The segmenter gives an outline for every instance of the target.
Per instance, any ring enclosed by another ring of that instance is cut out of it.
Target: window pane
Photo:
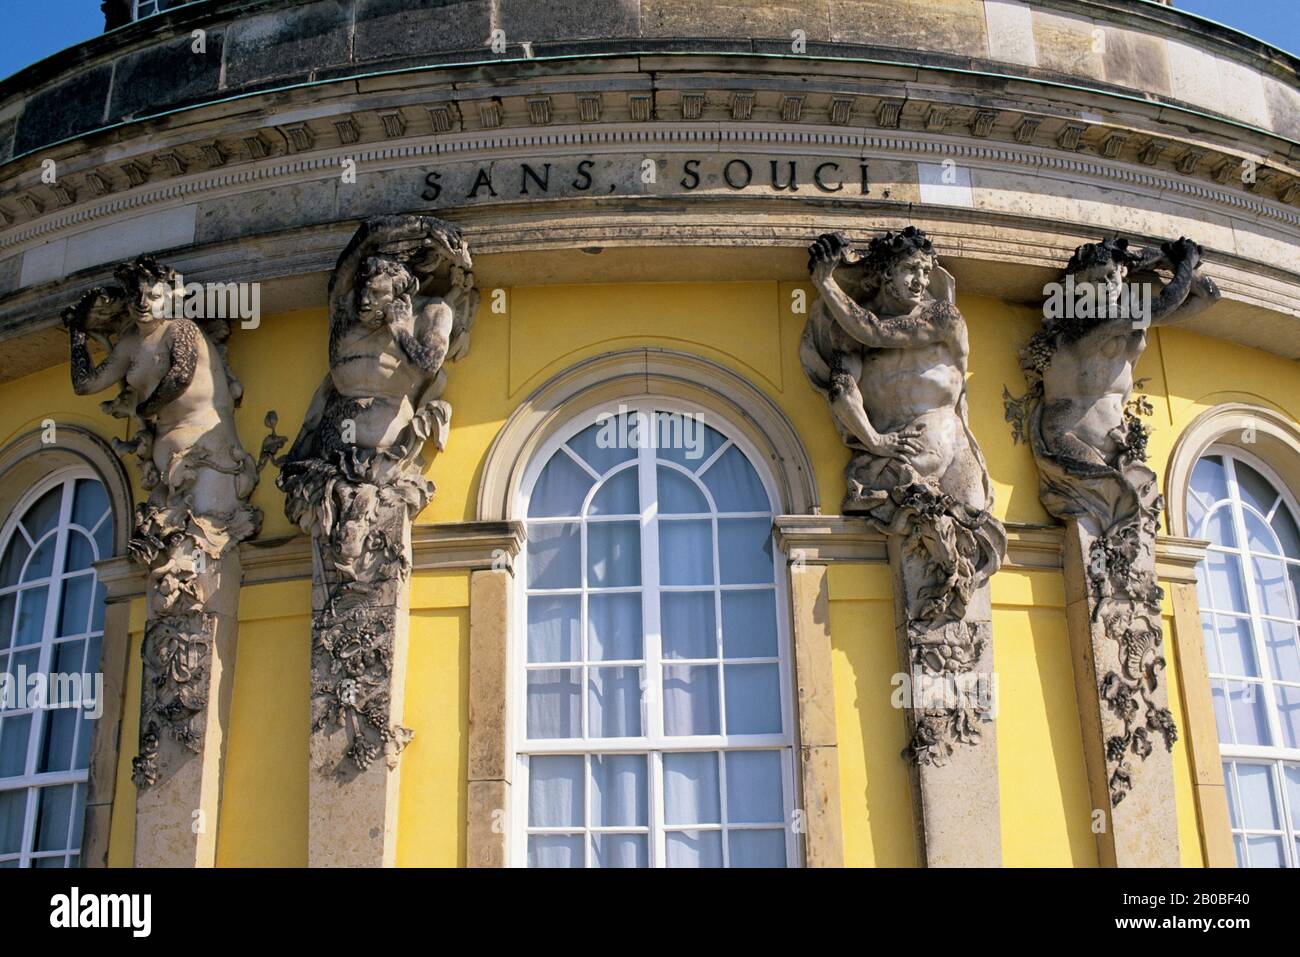
[[[1289,748],[1300,748],[1300,687],[1281,685],[1275,685],[1274,689],[1279,720],[1282,730],[1284,745]]]
[[[634,514],[640,513],[638,475],[636,468],[629,468],[619,473],[606,481],[593,497],[587,512],[592,515]]]
[[[719,551],[722,584],[759,583],[771,583],[774,578],[772,547],[772,522],[770,518],[756,519],[722,519],[718,521]]]
[[[1266,615],[1292,619],[1296,619],[1296,612],[1293,606],[1290,580],[1281,560],[1255,557],[1252,560],[1261,612]]]
[[[13,635],[13,627],[18,595],[12,593],[0,597],[0,650],[8,649]],[[0,665],[1,672],[4,666]]]
[[[1221,680],[1214,680],[1211,687],[1216,726],[1220,743],[1233,744],[1233,736],[1228,716],[1227,697],[1225,683]]]
[[[648,866],[648,843],[646,834],[593,834],[593,863],[598,867],[635,868]]]
[[[94,732],[97,721],[89,716],[89,709],[81,709],[80,726],[77,739],[76,752],[73,768],[78,769],[87,769],[89,765],[89,755],[94,736]],[[94,694],[92,690],[86,692],[88,696]]]
[[[529,525],[527,548],[528,588],[556,588],[579,587],[581,577],[581,561],[579,527],[575,522],[562,524]]]
[[[603,474],[616,466],[636,457],[637,450],[633,441],[636,437],[634,433],[635,420],[631,414],[623,417],[611,416],[588,427],[564,443],[598,473]]]
[[[593,826],[648,826],[648,796],[647,755],[593,755],[591,759],[592,791],[591,813]]]
[[[530,497],[528,513],[529,517],[574,516],[579,513],[586,494],[594,483],[592,477],[561,449],[555,453],[540,474]]]
[[[1243,501],[1256,509],[1267,517],[1278,498],[1278,493],[1271,483],[1252,467],[1240,459],[1234,459],[1234,469],[1240,494]]]
[[[580,868],[584,866],[583,835],[530,835],[528,839],[528,866],[532,868]]]
[[[727,658],[774,657],[778,654],[776,622],[775,589],[724,591],[721,598],[722,608],[724,653]]]
[[[726,710],[727,716],[726,733],[731,734],[748,734],[781,733],[779,672],[776,664],[725,665]]]
[[[665,666],[663,670],[664,692],[664,733],[671,736],[686,735],[717,734],[721,731],[720,721],[717,666]]]
[[[1237,543],[1235,530],[1230,507],[1225,503],[1212,513],[1206,524],[1203,536],[1213,544],[1229,547],[1236,547]]]
[[[1297,527],[1296,521],[1289,508],[1284,504],[1278,507],[1272,522],[1272,527],[1279,538],[1285,555],[1292,558],[1300,558],[1300,531]]]
[[[718,756],[716,752],[664,753],[663,760],[665,822],[670,825],[693,824],[715,824],[720,822],[720,795],[718,771]]]
[[[712,523],[707,520],[683,520],[679,521],[662,521],[658,523],[661,583],[665,585],[704,585],[713,583]]]
[[[722,831],[683,831],[669,832],[666,836],[666,863],[668,867],[713,868],[722,867]]]
[[[588,600],[589,637],[588,658],[595,661],[606,660],[639,660],[643,658],[641,595],[637,593],[617,593],[613,594],[592,594]]]
[[[85,479],[77,479],[72,514],[72,521],[89,531],[93,531],[99,521],[109,509],[108,497],[102,485],[97,481]]]
[[[0,777],[20,776],[26,773],[26,761],[31,729],[32,713],[5,717],[0,723]]]
[[[48,585],[43,585],[36,588],[31,588],[20,592],[18,621],[13,646],[21,646],[39,644],[42,640],[48,596]]]
[[[1246,836],[1251,868],[1279,868],[1285,866],[1282,838],[1278,837],[1258,836]]]
[[[1297,645],[1297,624],[1272,621],[1264,621],[1266,647],[1270,665],[1274,678],[1286,681],[1300,682],[1300,649]]]
[[[1237,676],[1250,677],[1259,677],[1259,671],[1255,656],[1250,620],[1246,618],[1235,618],[1222,615],[1216,615],[1219,637],[1219,646],[1222,654],[1221,673]]]
[[[638,522],[603,522],[588,524],[587,529],[587,587],[618,587],[639,585],[641,580],[640,527]]]
[[[38,794],[37,838],[35,850],[40,851],[62,850],[68,847],[67,843],[71,810],[73,801],[73,784],[64,786],[41,788]]]
[[[70,530],[68,534],[67,549],[63,570],[67,572],[80,571],[91,567],[91,563],[95,560],[94,547],[89,538],[74,530]]]
[[[15,790],[0,791],[0,855],[20,852],[24,828],[28,789],[20,788]]]
[[[528,760],[529,796],[528,825],[538,827],[581,827],[583,823],[583,757],[579,755],[533,756]]]
[[[1216,455],[1206,456],[1199,460],[1194,468],[1190,483],[1191,487],[1212,503],[1228,498],[1228,493],[1226,472],[1220,457]]]
[[[54,664],[53,670],[56,675],[70,675],[82,673],[86,642],[85,638],[57,643],[53,647],[52,659]],[[55,690],[52,686],[49,698],[51,703],[57,703]],[[68,690],[70,695],[72,690],[69,683],[65,681],[64,685]],[[92,690],[87,688],[85,693],[89,694]]]
[[[1283,764],[1283,775],[1286,785],[1291,818],[1291,826],[1293,830],[1300,831],[1300,764]]]
[[[1213,599],[1211,605],[1214,609],[1244,613],[1248,610],[1246,603],[1239,557],[1235,554],[1210,550],[1207,554],[1206,562]]]
[[[28,545],[21,532],[15,531],[5,551],[3,562],[0,562],[0,587],[6,587],[16,584],[30,550]]]
[[[729,850],[729,863],[731,867],[784,867],[786,862],[785,855],[785,834],[783,830],[740,830],[728,832]]]
[[[715,597],[712,591],[697,592],[661,593],[660,609],[663,657],[667,659],[695,659],[714,658],[718,655],[715,622]]]
[[[580,598],[576,596],[539,596],[528,598],[528,659],[529,663],[564,662],[581,660],[580,639]]]
[[[111,558],[114,552],[113,543],[113,523],[111,517],[104,520],[99,526],[94,536],[99,559]]]
[[[35,551],[29,559],[21,579],[28,582],[45,578],[51,575],[53,569],[54,553],[56,542],[56,535],[51,535],[38,544]]]
[[[782,823],[784,819],[780,755],[778,751],[767,750],[763,751],[730,751],[725,753],[727,785],[727,815],[729,823]]]
[[[767,495],[756,472],[745,455],[734,445],[724,452],[708,469],[702,476],[720,512],[734,512],[768,511],[770,506]]]
[[[1270,527],[1258,516],[1248,509],[1243,509],[1243,517],[1247,535],[1247,546],[1251,551],[1264,553],[1272,555],[1280,554],[1280,547]]]
[[[61,506],[64,485],[58,485],[44,494],[24,515],[22,522],[33,542],[39,541],[42,536],[56,526]]]
[[[1240,827],[1250,830],[1277,830],[1280,825],[1271,767],[1267,765],[1239,763],[1235,766],[1243,814]]]
[[[1263,689],[1258,683],[1228,681],[1227,685],[1233,721],[1236,733],[1236,743],[1247,745],[1272,745],[1271,737],[1265,717]]]
[[[581,733],[581,692],[582,672],[580,668],[535,670],[529,671],[527,681],[527,737],[535,739],[580,737]]]
[[[81,710],[70,708],[60,708],[45,712],[41,734],[43,741],[37,768],[38,772],[66,771],[72,766],[74,738]]]
[[[589,669],[589,702],[588,733],[590,737],[637,737],[642,734],[641,717],[641,669],[637,667],[594,667]]]
[[[94,591],[95,577],[93,573],[64,580],[60,606],[58,637],[85,633],[89,626],[89,613]]]
[[[707,513],[711,510],[705,497],[693,480],[670,468],[659,466],[657,470],[657,486],[658,506],[660,514]]]
[[[658,457],[684,466],[688,471],[695,472],[727,441],[721,434],[698,418],[687,418],[684,414],[659,412],[657,418]]]

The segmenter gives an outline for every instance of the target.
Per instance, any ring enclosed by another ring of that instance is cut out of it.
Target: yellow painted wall
[[[461,521],[476,517],[475,494],[489,445],[513,408],[548,378],[590,355],[647,345],[692,352],[726,365],[768,395],[792,421],[813,463],[824,512],[838,512],[845,455],[821,398],[808,385],[798,364],[797,343],[805,318],[790,311],[795,284],[738,283],[553,286],[507,289],[507,314],[481,310],[469,356],[452,368],[447,397],[454,406],[450,444],[429,466],[438,490],[420,522]],[[1059,572],[1004,570],[994,581],[994,651],[998,675],[1000,767],[1004,859],[1008,865],[1095,866],[1096,858]],[[222,865],[305,864],[310,590],[304,582],[245,588],[218,852]],[[898,755],[905,740],[902,715],[890,705],[890,678],[897,670],[888,575],[883,566],[834,566],[830,572],[832,645],[846,862],[855,866],[916,864],[906,770]],[[417,733],[403,760],[398,856],[400,864],[453,866],[464,862],[468,655],[468,572],[415,574],[404,722]],[[1156,405],[1151,465],[1161,477],[1177,434],[1201,411],[1229,398],[1264,403],[1294,418],[1300,413],[1300,370],[1288,361],[1179,330],[1159,330],[1138,368]],[[1003,415],[1002,390],[1024,391],[1015,353],[1039,323],[1036,311],[980,297],[960,297],[971,331],[970,420],[988,461],[997,496],[996,515],[1008,522],[1045,523],[1031,452],[1014,444]],[[292,438],[326,366],[327,324],[323,307],[266,317],[258,330],[235,332],[229,354],[247,392],[237,422],[246,447],[257,452],[267,409],[279,412],[279,432]],[[106,437],[126,435],[125,424],[102,416],[97,397],[75,398],[62,365],[0,386],[0,435],[5,443],[49,418],[84,426]],[[135,792],[129,774],[138,720],[141,602],[132,610],[132,646],[109,862],[130,864]],[[1180,741],[1174,755],[1178,817],[1184,864],[1199,865],[1201,854],[1185,744]],[[265,514],[264,537],[290,534],[272,469],[254,495]],[[1179,637],[1166,624],[1171,668],[1177,662]],[[1169,682],[1171,708],[1184,724],[1176,682]]]

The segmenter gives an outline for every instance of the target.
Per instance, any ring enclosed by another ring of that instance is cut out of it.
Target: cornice
[[[627,152],[653,148],[687,152],[755,148],[780,154],[802,154],[812,150],[838,156],[871,155],[933,161],[951,159],[1076,180],[1080,176],[1182,198],[1241,215],[1259,217],[1300,232],[1300,178],[1293,171],[1261,165],[1254,190],[1231,189],[1217,181],[1254,159],[1168,137],[1145,136],[1142,154],[1155,142],[1175,165],[1195,158],[1193,175],[1117,157],[1111,159],[1029,143],[1014,144],[960,135],[960,124],[944,125],[945,132],[849,128],[810,124],[789,126],[758,123],[669,121],[653,123],[620,123],[601,128],[572,126],[415,135],[390,143],[328,144],[323,130],[302,153],[257,159],[235,168],[222,166],[147,182],[97,201],[76,200],[91,191],[89,184],[135,162],[137,171],[147,165],[139,159],[102,164],[63,174],[70,205],[61,209],[51,188],[38,185],[0,197],[14,224],[0,232],[0,256],[140,210],[336,175],[343,158],[356,160],[358,173],[413,167],[441,158],[463,161],[581,152]],[[1085,127],[1076,142],[1110,142],[1114,136],[1131,137],[1103,124]],[[265,129],[226,132],[225,139],[251,139]],[[19,223],[16,210],[24,205],[31,215]],[[1067,127],[1060,117],[1041,117],[1055,126]],[[332,118],[320,117],[315,125],[324,127]],[[182,160],[171,168],[188,169],[190,164]],[[170,148],[161,153],[176,157],[179,150]],[[351,118],[353,110],[332,119]],[[306,121],[294,129],[312,128]]]
[[[413,525],[411,531],[414,569],[418,571],[461,569],[513,569],[513,562],[526,539],[523,522],[505,521],[471,522]],[[295,580],[309,580],[312,575],[311,542],[305,535],[293,535],[243,542],[239,548],[244,586]],[[145,596],[147,571],[126,555],[95,563],[96,570],[110,603]]]

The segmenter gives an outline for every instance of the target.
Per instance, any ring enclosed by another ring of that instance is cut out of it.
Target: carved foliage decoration
[[[142,788],[157,782],[159,749],[165,736],[196,752],[202,748],[201,717],[206,706],[216,616],[207,610],[219,587],[221,560],[239,542],[258,534],[262,512],[247,502],[259,478],[256,464],[239,443],[233,415],[243,389],[229,368],[225,348],[230,329],[225,322],[186,319],[185,291],[176,272],[145,256],[116,269],[117,287],[91,289],[62,317],[70,337],[73,388],[80,395],[119,387],[118,396],[100,404],[104,413],[134,422],[131,440],[112,440],[116,453],[136,457],[147,499],[137,506],[129,551],[134,559],[149,568],[148,617],[144,642],[140,754],[133,761],[133,778]],[[93,358],[88,344],[95,343],[106,356],[97,363]]]

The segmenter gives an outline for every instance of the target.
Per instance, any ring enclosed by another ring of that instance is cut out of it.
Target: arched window
[[[78,867],[91,743],[95,721],[103,707],[100,659],[105,603],[92,563],[113,554],[113,519],[106,489],[86,468],[61,471],[37,485],[18,505],[4,525],[0,545],[0,674],[6,675],[0,693],[0,867]]]
[[[1186,506],[1189,535],[1211,541],[1206,560],[1198,568],[1198,594],[1237,860],[1240,866],[1300,866],[1300,528],[1295,500],[1264,464],[1236,448],[1216,447],[1197,461],[1191,476]]]
[[[528,541],[517,575],[523,607],[514,646],[519,809],[515,861],[532,866],[778,866],[798,863],[796,836],[790,825],[794,806],[793,729],[785,598],[771,539],[775,497],[770,479],[755,468],[754,451],[670,400],[639,399],[619,406],[615,415],[593,409],[546,442],[524,475],[521,491]]]

